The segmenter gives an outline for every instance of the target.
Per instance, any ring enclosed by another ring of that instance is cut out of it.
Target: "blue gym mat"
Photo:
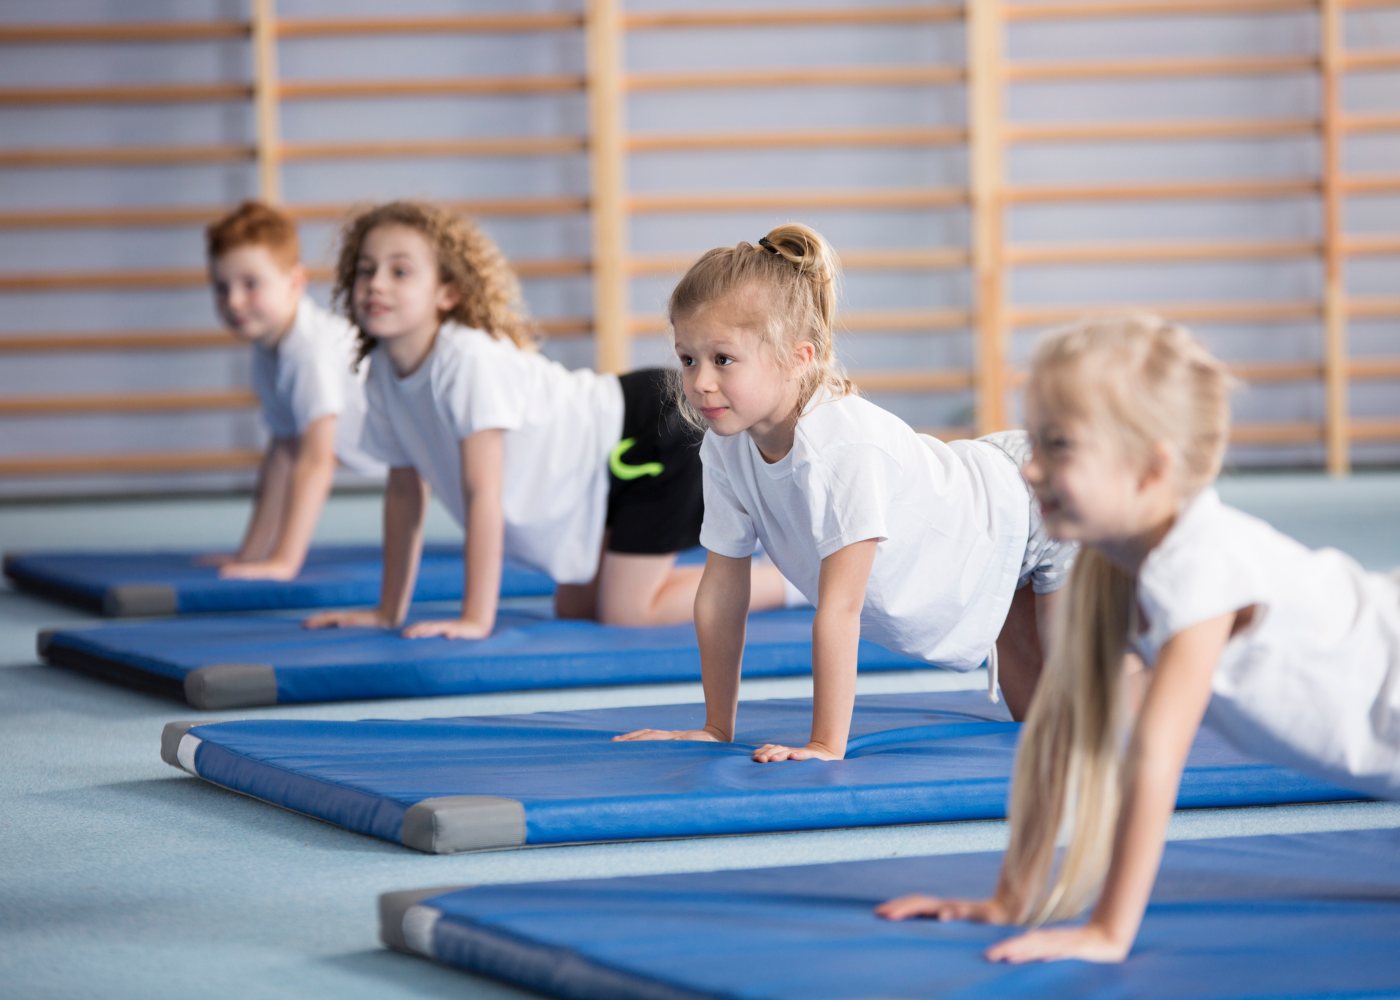
[[[1019,726],[979,691],[869,696],[858,699],[847,760],[759,765],[750,760],[751,749],[765,741],[805,744],[810,729],[811,701],[792,699],[741,703],[737,743],[611,742],[611,736],[642,727],[689,728],[703,723],[703,707],[693,704],[429,720],[181,722],[167,724],[161,741],[164,760],[214,784],[384,840],[435,853],[520,846],[992,818],[1003,816]],[[1197,739],[1178,796],[1181,807],[1230,806],[1356,799],[1359,795],[1244,757],[1207,729]]]
[[[375,605],[380,597],[381,553],[379,546],[343,546],[313,548],[299,577],[290,581],[223,580],[215,567],[196,565],[196,552],[95,552],[6,554],[3,571],[17,587],[53,600],[112,617]],[[463,589],[462,546],[458,544],[425,545],[414,593],[416,601],[460,600]],[[502,579],[503,597],[552,595],[555,585],[546,574],[507,562]]]
[[[255,616],[188,617],[150,622],[120,623],[40,633],[38,645],[41,658],[54,665],[71,667],[179,698],[200,709],[219,709],[280,704],[699,680],[699,655],[692,624],[652,628],[631,628],[553,619],[544,610],[514,609],[500,612],[494,634],[485,640],[405,639],[396,631],[363,628],[308,630],[297,617]],[[743,668],[749,677],[810,674],[812,609],[790,609],[750,617]],[[909,670],[927,665],[863,641],[858,653],[861,670]]]
[[[937,997],[946,1000],[1089,998],[1152,1000],[1246,1000],[1400,996],[1400,830],[1364,830],[1170,843],[1133,951],[1122,965],[1099,965],[1075,961],[1012,966],[987,962],[982,952],[1016,930],[961,922],[883,921],[871,909],[886,899],[916,891],[955,896],[986,896],[996,881],[1000,853],[893,859],[782,868],[389,893],[380,899],[381,938],[390,946],[556,997],[616,1000],[689,1000],[714,996],[746,1000]]]

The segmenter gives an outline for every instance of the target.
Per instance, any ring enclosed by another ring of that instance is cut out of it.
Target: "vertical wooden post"
[[[626,371],[630,363],[627,292],[625,177],[623,138],[622,24],[619,0],[588,0],[586,11],[587,75],[590,136],[593,296],[595,364],[599,371]]]
[[[968,0],[966,32],[968,80],[969,173],[976,352],[975,405],[975,430],[980,436],[1005,426],[1007,373],[1004,249],[1004,140],[1003,136],[1004,88],[1005,11],[1002,0]]]
[[[1344,0],[1321,0],[1321,73],[1323,233],[1323,293],[1326,462],[1329,473],[1340,476],[1350,471],[1349,366],[1347,336],[1347,300],[1344,237],[1344,201],[1342,152],[1344,108],[1342,89],[1344,66]]]
[[[275,0],[252,0],[253,87],[255,107],[258,190],[261,198],[271,204],[281,201],[280,167],[279,88],[276,54],[277,36]]]

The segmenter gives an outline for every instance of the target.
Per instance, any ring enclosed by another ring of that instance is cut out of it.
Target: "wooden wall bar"
[[[588,257],[526,255],[515,262],[526,281],[581,277],[591,283],[592,315],[551,318],[540,325],[553,337],[592,337],[594,365],[620,371],[634,364],[633,339],[665,333],[665,318],[630,308],[634,282],[678,276],[694,255],[633,251],[628,230],[641,220],[721,212],[966,212],[969,220],[967,245],[845,249],[843,264],[853,274],[965,274],[970,301],[931,308],[853,309],[843,319],[850,334],[967,337],[973,361],[964,369],[934,363],[854,372],[857,382],[872,393],[969,394],[975,405],[966,426],[938,428],[947,433],[987,433],[1015,419],[1011,396],[1025,376],[1011,361],[1012,336],[1104,308],[1097,305],[1015,302],[1013,274],[1026,269],[1166,267],[1213,262],[1313,262],[1321,275],[1319,287],[1281,300],[1140,303],[1200,325],[1303,326],[1317,331],[1317,358],[1235,360],[1235,372],[1254,385],[1319,386],[1325,403],[1319,419],[1241,423],[1235,441],[1255,448],[1323,444],[1327,470],[1346,473],[1358,444],[1400,442],[1400,416],[1353,416],[1354,387],[1400,380],[1400,345],[1388,356],[1352,356],[1353,326],[1400,319],[1400,297],[1349,291],[1350,262],[1400,257],[1400,234],[1347,231],[1348,200],[1400,196],[1400,170],[1347,171],[1348,142],[1400,133],[1400,107],[1360,110],[1345,101],[1349,77],[1400,72],[1400,47],[1347,48],[1347,15],[1360,11],[1400,10],[1400,0],[987,0],[773,8],[697,4],[691,11],[628,11],[623,0],[581,0],[573,12],[279,18],[274,0],[248,0],[246,20],[0,25],[0,47],[234,44],[247,48],[246,80],[0,87],[0,107],[14,111],[85,107],[245,106],[254,126],[246,141],[12,148],[0,151],[0,169],[248,166],[263,198],[282,203],[286,169],[357,161],[585,157],[591,178],[586,193],[479,195],[450,203],[464,213],[486,217],[591,222]],[[960,63],[673,69],[629,66],[629,37],[644,32],[852,29],[945,24],[965,39]],[[924,149],[967,153],[966,185],[654,191],[629,188],[629,160],[665,154]],[[815,87],[965,89],[966,120],[699,131],[628,129],[628,99],[704,99],[739,90]],[[281,78],[278,48],[289,40],[431,36],[549,35],[577,37],[586,56],[584,72],[442,77],[348,73],[341,79]],[[282,132],[282,111],[294,102],[469,98],[580,93],[587,102],[587,133],[396,139],[371,134],[351,140],[290,139]],[[1009,39],[1023,26],[1147,19],[1274,18],[1315,18],[1317,51],[1223,56],[1169,55],[1146,58],[1012,59]],[[1007,161],[1019,147],[1298,139],[1319,143],[1317,175],[1015,182]],[[1115,120],[1018,120],[1008,112],[1011,87],[1316,78],[1321,106],[1275,117],[1126,118]],[[1321,231],[1308,237],[1041,242],[1011,238],[1008,216],[1034,206],[1195,204],[1212,202],[1317,204]],[[202,226],[229,208],[221,204],[34,205],[0,210],[0,235],[98,230],[132,231]],[[45,384],[40,392],[0,400],[0,421],[33,416],[240,410],[253,405],[244,389],[80,393]],[[35,329],[0,335],[0,358],[38,358],[111,351],[167,355],[230,349],[232,340],[215,329],[60,331],[36,322]],[[254,451],[88,454],[0,458],[0,483],[28,478],[252,468]],[[197,287],[206,281],[198,260],[184,266],[0,271],[0,292],[10,295]],[[352,203],[325,199],[284,205],[300,221],[322,224],[344,218]]]

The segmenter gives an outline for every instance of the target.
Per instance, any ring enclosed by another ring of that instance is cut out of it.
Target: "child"
[[[365,212],[345,227],[334,298],[352,313],[360,328],[360,358],[371,357],[364,445],[390,466],[385,503],[384,573],[379,607],[371,611],[327,613],[309,619],[310,627],[357,625],[396,628],[405,617],[417,570],[425,504],[431,488],[465,530],[465,596],[459,618],[416,623],[404,635],[478,638],[490,634],[496,616],[503,559],[508,556],[546,572],[556,581],[555,610],[561,616],[628,625],[656,625],[689,621],[700,568],[675,566],[675,553],[698,542],[702,498],[697,444],[669,403],[666,373],[652,369],[619,376],[565,368],[537,353],[521,307],[518,283],[502,254],[475,226],[431,205],[398,201]],[[783,598],[782,579],[769,566],[755,578],[754,607],[776,606]]]
[[[1065,574],[1072,549],[1049,541],[1040,529],[1017,456],[1026,450],[1024,434],[948,444],[916,433],[900,419],[854,394],[833,356],[832,338],[838,261],[821,236],[804,226],[789,223],[759,241],[710,251],[693,266],[670,297],[670,316],[687,399],[708,428],[703,444],[705,516],[701,542],[710,552],[695,605],[706,700],[706,724],[700,730],[632,732],[620,739],[733,739],[743,644],[747,565],[757,543],[816,608],[813,630],[814,715],[811,739],[803,748],[765,744],[752,755],[760,762],[844,757],[854,700],[857,647],[862,634],[890,648],[960,670],[974,669],[999,643],[1003,690],[1014,716],[1024,711],[1040,668],[1039,618]]]
[[[1082,542],[1049,664],[1022,735],[1012,792],[1010,843],[994,896],[981,902],[909,896],[883,904],[877,912],[894,920],[912,916],[1039,924],[1072,916],[1098,895],[1092,918],[1082,927],[1033,930],[992,947],[988,958],[1012,962],[1065,958],[1115,962],[1127,957],[1148,902],[1186,755],[1207,706],[1217,726],[1245,750],[1378,796],[1400,798],[1400,587],[1334,550],[1310,551],[1257,519],[1223,505],[1210,485],[1219,469],[1228,436],[1230,379],[1224,368],[1181,328],[1147,316],[1092,322],[1049,335],[1037,346],[1026,406],[1036,448],[1026,468],[1054,537]],[[1123,663],[1129,649],[1151,669],[1124,754]],[[1053,874],[1056,833],[1069,829],[1066,854]]]
[[[348,323],[315,305],[305,294],[306,274],[300,263],[296,226],[285,214],[261,202],[249,201],[210,226],[206,232],[210,279],[218,315],[230,332],[253,347],[252,376],[270,438],[259,472],[252,514],[237,555],[206,560],[223,564],[219,575],[229,578],[288,580],[299,574],[332,482],[337,456],[350,468],[367,475],[383,475],[383,469],[357,447],[364,411],[363,386],[351,369],[354,330]]]

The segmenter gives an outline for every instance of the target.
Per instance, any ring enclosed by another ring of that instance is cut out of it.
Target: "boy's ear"
[[[292,289],[299,300],[305,291],[308,281],[308,275],[305,267],[300,261],[292,266],[289,272],[289,276]]]

